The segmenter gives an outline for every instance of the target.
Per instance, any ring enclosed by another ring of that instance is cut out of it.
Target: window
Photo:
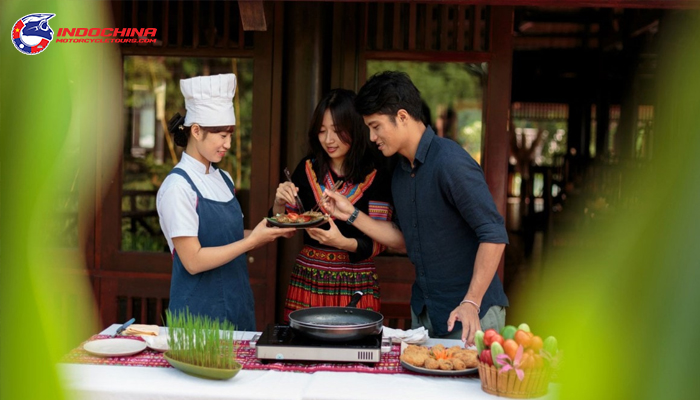
[[[568,106],[564,104],[544,103],[513,103],[512,107],[514,131],[519,154],[512,154],[510,162],[514,165],[520,162],[524,162],[539,166],[556,166],[560,158],[567,152],[567,142]],[[537,140],[539,142],[533,152],[528,151]],[[518,157],[529,157],[530,159],[519,160]]]

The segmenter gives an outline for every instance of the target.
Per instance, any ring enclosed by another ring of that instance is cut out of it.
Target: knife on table
[[[135,318],[132,318],[118,328],[116,331],[116,333],[111,337],[115,337],[119,335],[132,324],[135,322]]]

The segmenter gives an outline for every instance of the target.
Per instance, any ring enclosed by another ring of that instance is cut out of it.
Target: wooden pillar
[[[616,154],[620,160],[628,160],[634,158],[634,144],[639,104],[638,95],[639,91],[638,66],[639,55],[642,49],[637,41],[631,40],[624,41],[623,60],[626,72],[624,76],[626,80],[623,87],[623,96],[620,111],[620,122],[615,137],[615,150]],[[630,26],[632,17],[627,10],[622,21],[622,31],[625,38],[629,37]]]
[[[358,69],[359,61],[359,16],[360,16],[358,3],[337,2],[333,4],[332,49],[330,88],[343,88],[355,91],[359,89]]]
[[[578,94],[568,102],[569,110],[567,134],[568,141],[567,145],[569,154],[576,159],[580,158],[583,152],[584,134],[584,102],[578,97],[580,94],[580,90]]]
[[[581,112],[582,122],[581,126],[582,130],[581,151],[581,156],[585,163],[585,161],[590,159],[591,126],[591,113],[592,103],[587,96],[586,101],[583,102]],[[588,87],[593,87],[592,84]]]
[[[693,94],[687,89],[687,85],[697,85],[697,83],[687,82],[685,79],[698,79],[692,72],[696,65],[680,63],[681,60],[690,60],[694,58],[686,55],[688,50],[697,48],[697,36],[692,33],[699,31],[690,27],[700,26],[700,19],[697,13],[692,13],[677,11],[668,11],[660,21],[659,31],[660,35],[659,42],[663,44],[659,59],[659,82],[657,90],[657,96],[654,113],[655,134],[652,139],[654,151],[653,155],[655,159],[663,158],[670,160],[678,155],[671,152],[678,147],[674,143],[689,143],[688,134],[695,134],[686,131],[690,116],[698,113],[697,106],[697,94]],[[692,187],[695,183],[687,182]]]
[[[267,26],[267,30],[255,32],[254,67],[253,96],[253,127],[252,134],[256,135],[255,143],[267,149],[267,159],[261,157],[253,158],[251,176],[252,181],[250,199],[272,199],[277,186],[278,178],[280,146],[279,133],[281,122],[282,65],[274,60],[281,59],[282,49],[282,34],[283,24],[281,4],[265,3],[265,14],[268,21],[274,21]],[[251,285],[256,295],[256,315],[257,329],[261,329],[275,320],[275,301],[277,256],[277,247],[272,244],[247,252]],[[267,214],[270,202],[251,201],[249,215],[245,216],[246,228],[251,229]]]
[[[514,8],[508,7],[494,6],[491,11],[491,34],[492,58],[490,64],[484,105],[485,115],[485,128],[483,149],[484,153],[482,165],[487,183],[492,194],[498,210],[505,219],[507,202],[507,185],[509,148],[510,144],[509,117],[511,96],[512,74]],[[499,278],[504,279],[504,263],[502,259],[498,269]]]
[[[630,72],[628,75],[627,89],[625,92],[620,111],[620,123],[615,138],[615,145],[616,153],[620,159],[630,159],[634,158],[634,144],[636,127],[638,115],[638,81],[634,68],[630,68]]]
[[[328,89],[330,65],[323,64],[330,60],[331,55],[326,53],[325,39],[330,38],[325,25],[327,13],[333,5],[329,3],[291,2],[284,4],[285,20],[284,53],[283,62],[285,67],[283,84],[286,101],[282,108],[283,122],[281,129],[282,145],[280,170],[286,166],[291,172],[307,152],[307,133],[311,116],[319,100]],[[301,249],[303,236],[298,233],[293,239],[279,241],[280,255],[278,259],[277,278],[277,310],[282,310],[295,257]],[[282,321],[282,315],[277,315],[277,321]],[[279,184],[280,180],[272,183]]]
[[[611,92],[610,88],[611,80],[611,71],[612,60],[600,47],[597,52],[597,85],[596,83],[597,93],[595,94],[596,104],[596,160],[609,160],[609,137]],[[600,29],[598,36],[599,43],[603,43],[604,38],[612,36],[612,25],[606,21],[611,21],[613,17],[612,10],[608,9],[600,13],[599,25]]]
[[[600,84],[596,86],[598,89],[596,105],[596,159],[601,160],[607,159],[609,155],[608,144],[610,117],[610,94],[607,88],[607,75],[600,76]]]

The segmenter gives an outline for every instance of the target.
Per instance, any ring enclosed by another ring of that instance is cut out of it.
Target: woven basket
[[[494,366],[479,362],[478,368],[482,389],[487,393],[503,397],[514,398],[530,398],[543,396],[547,393],[548,389],[551,372],[550,368],[546,367],[538,368],[532,368],[524,370],[525,376],[521,382],[518,378],[516,372],[512,369],[504,373],[499,373],[498,369]]]

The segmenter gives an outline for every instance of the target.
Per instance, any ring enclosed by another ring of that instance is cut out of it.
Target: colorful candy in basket
[[[475,338],[479,359],[478,368],[483,390],[488,393],[504,397],[515,398],[526,398],[539,397],[547,393],[550,380],[553,372],[556,368],[560,357],[556,338],[551,336],[544,340],[533,334],[527,324],[522,324],[517,327],[507,326],[502,329],[500,333],[493,329],[477,332]]]

